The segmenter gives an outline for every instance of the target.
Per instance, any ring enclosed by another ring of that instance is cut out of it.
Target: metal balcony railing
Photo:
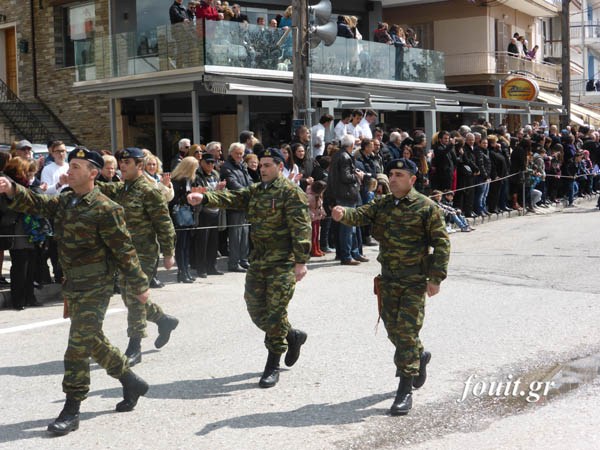
[[[52,137],[49,131],[35,115],[8,86],[4,81],[0,79],[0,111],[9,123],[17,135],[32,142],[40,142],[45,143]]]
[[[560,81],[561,68],[557,65],[539,61],[526,59],[506,52],[481,52],[477,53],[447,54],[445,56],[446,76],[474,75],[479,74],[498,74],[502,75],[514,73],[525,73],[541,80],[556,82]]]

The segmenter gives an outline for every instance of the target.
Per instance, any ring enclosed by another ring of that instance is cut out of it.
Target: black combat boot
[[[301,330],[295,329],[291,329],[288,333],[286,338],[288,343],[288,349],[285,358],[285,364],[289,367],[293,366],[299,358],[301,346],[306,342],[307,338],[307,334]]]
[[[413,377],[400,376],[400,381],[397,393],[393,404],[390,410],[390,414],[393,416],[400,416],[408,414],[412,407],[412,389]]]
[[[132,411],[136,405],[139,398],[147,393],[149,386],[145,381],[130,370],[124,374],[119,380],[123,386],[123,394],[124,400],[120,402],[116,405],[116,411],[121,412],[125,412]]]
[[[80,420],[79,418],[80,406],[81,402],[67,397],[64,407],[56,420],[48,425],[47,430],[53,434],[62,436],[78,429]]]
[[[273,387],[277,384],[279,380],[280,364],[281,355],[269,352],[267,362],[263,373],[260,379],[259,384],[260,388],[268,388]]]
[[[179,270],[177,274],[177,282],[180,283],[193,283],[193,280],[187,277],[185,271],[181,270]]]
[[[423,351],[420,358],[419,375],[413,379],[413,388],[418,389],[424,385],[426,381],[427,377],[426,368],[427,364],[431,361],[431,352]]]
[[[168,343],[172,331],[177,328],[179,322],[178,318],[165,314],[157,321],[159,335],[156,339],[154,344],[156,348],[161,348]]]
[[[130,338],[128,346],[125,352],[125,356],[127,356],[128,360],[129,366],[132,367],[142,361],[141,346],[141,338]]]
[[[197,279],[196,278],[195,276],[191,274],[189,267],[184,270],[185,274],[185,277],[192,282],[193,282]]]

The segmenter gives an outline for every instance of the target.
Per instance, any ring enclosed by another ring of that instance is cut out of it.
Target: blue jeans
[[[341,261],[347,261],[351,259],[359,257],[357,240],[356,231],[356,227],[349,226],[339,223],[338,234],[338,250],[339,256]]]
[[[567,181],[567,189],[568,205],[572,205],[574,200],[574,198],[578,191],[578,187],[576,182],[574,180],[570,181]]]
[[[463,229],[469,227],[469,226],[465,219],[461,216],[457,214],[452,214],[451,218],[455,225],[456,225],[461,229]]]
[[[484,194],[486,186],[487,186],[489,190],[489,184],[480,185],[474,188],[474,193],[475,191],[474,197],[474,201],[473,210],[475,214],[480,215],[483,211],[485,203]],[[485,181],[483,177],[477,176],[474,181],[475,184],[479,184]]]

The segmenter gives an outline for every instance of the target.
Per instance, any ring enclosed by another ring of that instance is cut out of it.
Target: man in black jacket
[[[186,9],[183,5],[183,0],[175,0],[171,6],[169,10],[170,21],[171,25],[184,22],[189,22],[188,14]]]
[[[229,255],[228,270],[234,272],[245,272],[249,265],[248,261],[249,249],[249,230],[247,226],[240,226],[246,223],[246,215],[244,211],[232,210],[227,210],[227,224],[229,227]],[[226,162],[222,165],[220,173],[221,180],[225,180],[227,189],[232,190],[239,190],[251,185],[253,182],[243,161],[245,148],[243,143],[232,143],[228,152],[229,155]]]
[[[497,141],[495,136],[488,136],[488,147],[491,164],[491,171],[490,176],[491,182],[487,202],[488,211],[492,213],[499,213],[499,203],[500,195],[504,180],[500,180],[508,175],[508,166],[501,150],[501,145]]]
[[[365,173],[357,169],[352,155],[352,151],[354,144],[354,137],[351,135],[344,135],[341,141],[341,149],[333,156],[327,181],[328,188],[326,192],[334,205],[350,207],[356,207],[359,202],[359,194],[360,184]],[[349,226],[339,223],[338,230],[337,252],[342,265],[357,265],[361,262],[369,261],[359,253],[355,227]]]

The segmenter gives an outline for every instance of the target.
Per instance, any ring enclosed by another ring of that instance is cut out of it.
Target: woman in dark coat
[[[450,134],[446,131],[440,131],[438,134],[438,143],[434,147],[433,167],[435,167],[434,176],[432,180],[433,189],[436,189],[445,192],[452,189],[452,185],[454,170],[457,162],[453,147],[450,143]]]
[[[169,206],[176,232],[176,240],[175,257],[178,269],[177,281],[184,283],[193,283],[194,277],[189,273],[191,237],[191,227],[178,225],[174,211],[175,206],[179,207],[189,205],[187,201],[187,195],[195,184],[196,172],[199,166],[198,160],[192,156],[188,156],[183,159],[171,173],[171,179],[174,191],[174,197]]]
[[[4,198],[1,207],[3,224],[12,229],[13,238],[9,251],[11,259],[10,280],[12,307],[17,310],[22,310],[27,306],[41,306],[34,295],[34,281],[37,262],[37,254],[35,244],[30,236],[22,237],[29,234],[27,230],[34,229],[26,224],[41,220],[37,217],[16,212],[7,208]],[[28,176],[29,162],[21,157],[14,157],[9,160],[4,170],[4,174],[13,179],[16,183],[33,190],[30,185]]]

